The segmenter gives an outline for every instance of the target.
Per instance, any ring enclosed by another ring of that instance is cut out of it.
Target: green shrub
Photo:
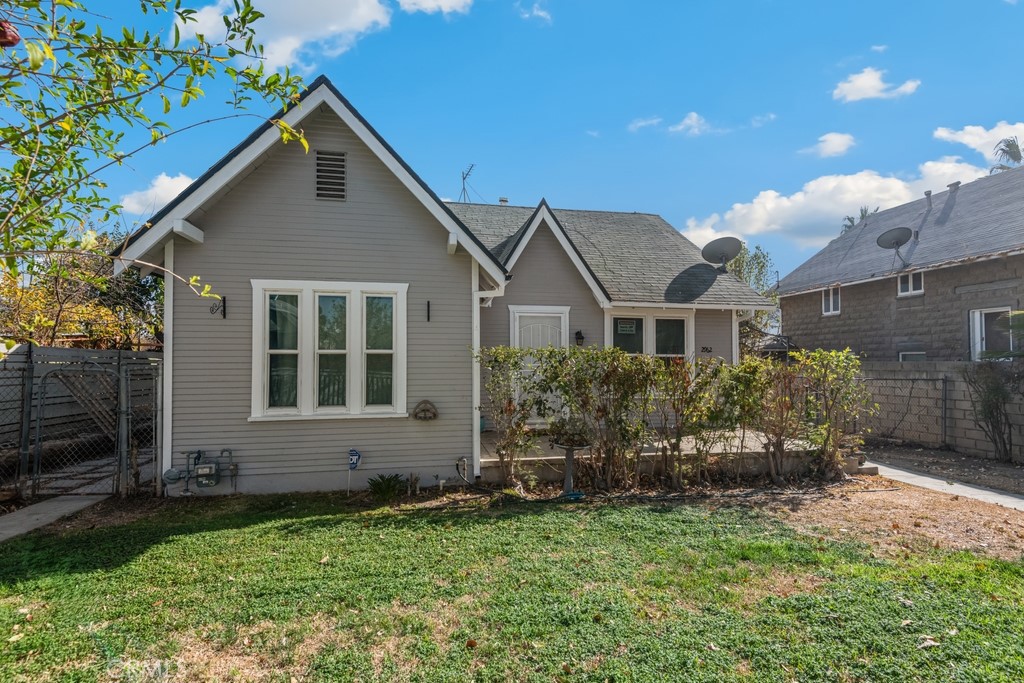
[[[368,481],[368,486],[371,497],[376,501],[382,503],[390,503],[397,499],[400,495],[405,486],[405,480],[400,474],[381,474],[370,478]]]

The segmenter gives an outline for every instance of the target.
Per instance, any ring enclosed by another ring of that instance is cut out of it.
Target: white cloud
[[[773,112],[769,112],[761,115],[757,115],[751,118],[750,125],[753,128],[759,128],[769,123],[773,122],[777,119],[777,115]]]
[[[1024,123],[1020,122],[1012,124],[1001,120],[989,129],[979,125],[969,125],[959,130],[942,127],[936,129],[933,134],[936,139],[963,144],[983,155],[988,163],[993,164],[997,161],[993,151],[1000,141],[1006,138],[1017,137],[1024,142]]]
[[[545,10],[539,2],[535,2],[530,9],[524,9],[518,1],[515,6],[519,13],[520,17],[525,20],[536,19],[548,24],[552,23],[552,17],[549,11]]]
[[[703,219],[692,218],[688,220],[684,234],[699,246],[716,237],[728,234],[742,237],[770,233],[779,235],[801,247],[822,247],[837,235],[844,215],[855,215],[860,207],[866,205],[886,209],[921,197],[924,190],[943,191],[948,184],[957,180],[967,182],[987,175],[987,170],[962,161],[959,157],[951,156],[920,164],[916,177],[905,179],[867,169],[854,174],[821,176],[806,183],[799,191],[786,196],[774,190],[764,190],[748,202],[735,204],[722,215],[715,213]]]
[[[838,156],[842,156],[857,143],[853,135],[845,133],[829,132],[819,137],[817,145],[800,150],[805,153],[812,153],[822,158]]]
[[[589,136],[595,138],[599,138],[600,136],[600,132],[596,130],[586,130],[585,133]]]
[[[177,196],[182,191],[192,183],[193,179],[181,172],[172,178],[165,173],[161,173],[151,181],[147,189],[130,193],[122,197],[120,202],[125,212],[140,215],[154,213]]]
[[[675,133],[684,133],[690,136],[697,136],[712,132],[716,132],[706,120],[696,112],[689,112],[679,123],[669,127],[669,131]]]
[[[914,79],[908,80],[897,87],[885,82],[883,78],[885,71],[867,67],[860,72],[849,76],[838,84],[832,93],[833,99],[851,102],[866,99],[891,99],[914,93],[922,81]]]
[[[870,47],[871,51],[878,53],[884,53],[888,49],[888,45],[881,44],[883,45],[873,45]]]
[[[645,127],[655,126],[661,123],[663,118],[654,116],[656,117],[638,118],[634,119],[627,127],[627,130],[634,133]]]
[[[303,0],[299,2],[274,1],[260,3],[259,10],[266,15],[255,24],[259,38],[264,47],[265,67],[272,70],[287,66],[306,72],[314,71],[319,56],[336,57],[351,48],[362,36],[390,25],[392,8],[385,0]],[[225,31],[221,17],[233,11],[233,0],[218,0],[198,9],[195,15],[196,22],[190,22],[181,29],[184,38],[200,32],[213,41],[222,37]],[[468,12],[474,0],[399,0],[398,4],[401,11],[448,14]]]
[[[473,0],[399,0],[399,5],[402,10],[410,13],[418,11],[429,13],[443,12],[443,14],[456,13],[467,13],[472,5]]]

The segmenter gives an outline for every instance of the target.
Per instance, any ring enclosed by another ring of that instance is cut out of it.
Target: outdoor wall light
[[[575,341],[577,346],[582,346],[585,339],[584,335],[581,330],[577,330],[575,334]]]

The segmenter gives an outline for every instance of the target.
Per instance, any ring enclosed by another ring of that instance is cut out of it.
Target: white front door
[[[510,318],[511,345],[520,348],[536,349],[549,347],[563,347],[568,345],[568,307],[557,307],[539,306],[535,307],[519,306],[509,306]]]

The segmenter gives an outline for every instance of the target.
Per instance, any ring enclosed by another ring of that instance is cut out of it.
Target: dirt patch
[[[1024,464],[1003,462],[964,454],[953,451],[899,446],[874,445],[865,448],[865,455],[869,461],[879,464],[908,469],[962,483],[968,483],[1013,493],[1024,494]]]
[[[283,671],[291,681],[302,681],[313,657],[326,645],[341,642],[341,636],[334,626],[334,621],[323,615],[316,615],[300,623],[276,624],[265,622],[242,628],[226,643],[221,639],[197,633],[179,634],[176,639],[179,647],[177,655],[167,660],[153,659],[122,659],[107,672],[107,681],[135,680],[204,681],[246,681],[259,682],[280,679]]]
[[[797,594],[815,593],[829,581],[813,574],[796,574],[777,569],[764,576],[759,576],[743,583],[741,587],[735,590],[740,591],[742,604],[747,607],[752,606],[767,597],[787,598]]]
[[[930,548],[972,551],[1011,560],[1020,560],[1024,551],[1024,512],[954,495],[897,483],[882,477],[860,477],[846,485],[786,495],[765,494],[749,497],[745,501],[776,516],[799,530],[838,539],[857,539],[870,543],[880,555],[902,555],[909,551]]]
[[[138,496],[127,498],[110,497],[70,517],[64,518],[44,528],[48,531],[59,533],[125,525],[142,519],[162,510],[185,505],[192,501],[179,499],[161,498],[154,496]]]

